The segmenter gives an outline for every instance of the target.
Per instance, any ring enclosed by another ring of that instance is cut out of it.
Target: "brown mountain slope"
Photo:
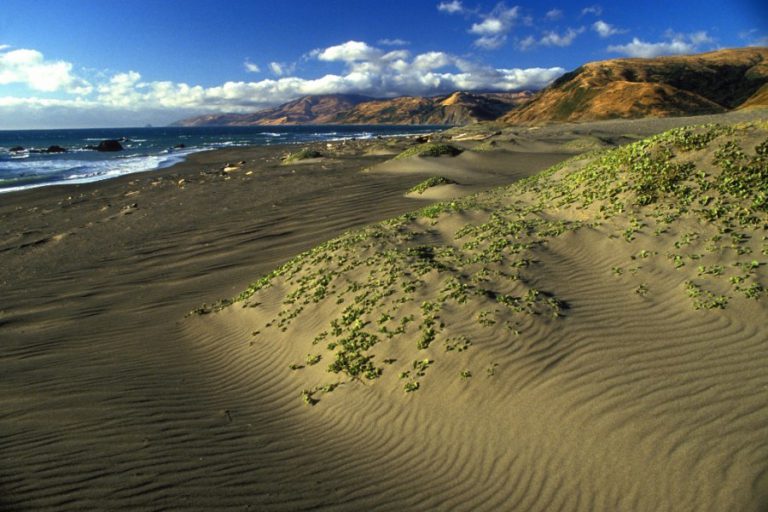
[[[249,114],[219,114],[198,116],[175,122],[174,126],[244,126],[298,124],[411,124],[459,125],[496,119],[530,98],[530,92],[508,93],[473,93],[457,92],[447,96],[428,97],[402,97],[391,99],[376,99],[354,95],[332,95],[306,96],[273,108]]]
[[[768,83],[766,83],[754,94],[745,102],[739,106],[740,109],[752,107],[763,106],[768,106]]]
[[[661,117],[718,113],[737,108],[749,100],[759,104],[761,96],[750,100],[768,80],[768,48],[741,48],[688,56],[663,57],[650,59],[618,59],[589,63],[563,76],[541,92],[526,105],[505,115],[501,120],[512,123],[559,121],[580,121],[616,118]]]
[[[338,121],[345,124],[416,124],[461,125],[480,121],[495,120],[515,106],[528,100],[530,93],[497,93],[483,94],[456,92],[450,95],[427,98],[421,97],[403,97],[391,99],[377,100],[359,104],[353,109],[339,116]]]
[[[320,124],[332,122],[339,112],[348,111],[361,102],[369,101],[373,98],[359,95],[341,94],[305,96],[276,107],[248,114],[215,114],[192,117],[174,123],[175,126],[241,126],[299,124]]]

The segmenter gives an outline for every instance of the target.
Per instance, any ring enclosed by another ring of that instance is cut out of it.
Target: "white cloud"
[[[544,46],[552,46],[565,47],[570,46],[578,35],[584,32],[585,28],[581,27],[577,29],[569,28],[562,34],[552,31],[545,32],[544,34],[537,44]]]
[[[598,20],[592,25],[592,29],[597,32],[600,37],[605,38],[618,34],[627,32],[626,30],[620,29],[603,21],[604,20]]]
[[[482,22],[473,24],[470,30],[470,33],[481,35],[495,35],[504,32],[506,29],[503,22],[499,19],[489,17]]]
[[[593,5],[585,8],[581,11],[582,16],[590,14],[592,15],[599,16],[602,14],[603,10],[601,6],[597,5]]]
[[[268,66],[271,72],[278,77],[283,76],[290,75],[294,73],[296,69],[296,63],[270,62]]]
[[[276,75],[278,76],[282,76],[285,72],[283,65],[277,62],[270,62],[269,65],[270,70]]]
[[[655,57],[660,55],[693,53],[694,49],[694,45],[678,39],[666,42],[651,43],[645,42],[637,38],[633,38],[631,42],[624,45],[613,45],[608,47],[609,52],[621,53],[631,57]]]
[[[474,42],[475,46],[485,49],[493,49],[498,48],[506,42],[508,34],[514,24],[520,16],[520,10],[518,6],[507,8],[503,3],[499,3],[490,13],[481,16],[482,22],[473,23],[469,30],[469,33],[479,36]]]
[[[710,37],[706,31],[699,31],[689,35],[688,37],[692,44],[696,46],[704,44],[709,44],[714,43],[714,39]]]
[[[36,108],[59,107],[72,108],[76,107],[89,108],[93,107],[95,103],[80,99],[57,99],[30,97],[0,97],[0,107],[21,107]]]
[[[500,47],[505,43],[507,39],[507,35],[499,35],[497,36],[483,36],[475,40],[474,45],[480,48],[491,50],[496,49]]]
[[[385,46],[406,46],[410,44],[410,42],[399,38],[391,39],[385,39],[387,38],[378,40],[378,44]]]
[[[558,20],[562,18],[563,16],[563,11],[559,9],[552,9],[546,13],[545,18],[549,20]]]
[[[404,50],[385,53],[375,47],[345,44],[318,51],[317,60],[342,60],[348,64],[345,73],[340,75],[329,74],[316,79],[291,77],[255,82],[228,82],[221,86],[205,89],[187,87],[157,87],[155,83],[141,84],[140,77],[133,75],[112,80],[117,84],[133,83],[141,93],[143,102],[155,105],[176,94],[193,97],[183,105],[199,101],[200,105],[215,110],[247,110],[254,106],[267,106],[287,101],[301,95],[356,92],[380,97],[395,96],[406,94],[427,95],[460,90],[494,89],[501,90],[516,90],[542,87],[562,74],[563,68],[498,69],[478,64],[444,52],[426,52],[412,57]],[[344,52],[340,48],[365,50],[361,52]],[[363,54],[371,56],[368,60],[361,59]],[[120,89],[120,95],[131,95]]]
[[[309,55],[318,62],[343,62],[344,72],[311,78],[284,76],[256,81],[229,81],[213,87],[168,81],[147,81],[136,71],[119,72],[105,78],[87,96],[60,98],[0,96],[0,117],[13,120],[17,125],[30,119],[47,126],[72,126],[79,123],[123,125],[151,123],[159,124],[201,112],[250,112],[282,103],[304,95],[340,93],[356,93],[379,97],[391,97],[405,95],[434,95],[460,90],[498,90],[507,91],[542,88],[565,72],[563,68],[498,69],[444,52],[436,51],[412,55],[406,50],[386,51],[362,42],[349,41],[342,44],[314,51]]]
[[[381,54],[380,50],[370,46],[364,42],[354,41],[349,41],[339,45],[334,46],[321,50],[316,50],[313,52],[321,61],[340,61],[349,63],[359,61],[371,60],[376,58]]]
[[[247,72],[255,73],[259,73],[261,68],[257,65],[247,60],[244,63],[244,67]]]
[[[458,12],[462,12],[464,9],[460,0],[453,0],[449,2],[444,1],[438,4],[437,8],[439,11],[446,12],[450,14],[456,13]]]
[[[72,71],[73,64],[63,61],[47,61],[40,51],[28,49],[19,49],[7,51],[9,46],[4,44],[0,49],[0,85],[16,83],[23,84],[35,91],[46,92],[66,91],[76,94],[89,94],[92,89],[88,82],[74,75]]]
[[[768,34],[761,34],[757,29],[754,28],[740,32],[739,31],[738,37],[746,42],[747,46],[768,46]]]
[[[453,60],[450,55],[442,52],[430,52],[418,55],[413,61],[412,64],[413,68],[420,71],[426,71],[443,68],[452,64]]]
[[[525,38],[517,42],[517,46],[519,50],[525,51],[532,48],[536,45],[537,41],[535,37],[529,35]]]
[[[623,54],[632,57],[636,57],[649,58],[664,55],[687,54],[695,53],[700,50],[701,45],[714,43],[714,40],[704,30],[689,34],[678,34],[669,32],[667,35],[669,40],[653,43],[643,41],[638,38],[633,38],[631,42],[623,45],[610,45],[607,50],[611,52]]]

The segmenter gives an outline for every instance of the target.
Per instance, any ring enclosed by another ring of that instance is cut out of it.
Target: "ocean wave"
[[[254,142],[250,141],[221,141],[219,142],[209,142],[203,143],[203,146],[209,149],[225,148],[236,147],[242,147],[254,145]]]
[[[105,160],[65,160],[10,162],[6,161],[0,167],[0,193],[52,185],[89,183],[119,176],[169,167],[184,160],[193,150],[164,155],[157,155],[131,156],[124,158],[116,158]]]
[[[425,128],[349,127],[330,126],[326,127],[286,126],[286,127],[263,128],[259,127],[209,128],[140,128],[100,130],[53,130],[36,132],[16,131],[0,132],[0,192],[4,192],[37,186],[96,181],[116,176],[165,167],[184,160],[190,153],[225,148],[281,144],[304,144],[325,141],[337,141],[374,138],[378,135],[399,137],[427,132]],[[104,140],[120,140],[126,151],[104,153],[89,149]],[[66,153],[37,153],[28,149],[46,150],[53,143],[68,149]],[[9,148],[23,145],[27,150],[11,154]],[[186,148],[175,148],[183,142]]]

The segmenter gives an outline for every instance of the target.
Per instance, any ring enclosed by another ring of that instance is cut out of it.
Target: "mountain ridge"
[[[410,96],[383,99],[351,94],[307,95],[272,108],[245,114],[211,114],[192,117],[175,122],[172,126],[253,126],[319,124],[403,124],[458,125],[495,120],[531,97],[531,92],[506,93],[500,92],[482,93],[457,91],[450,94],[430,97]]]
[[[723,50],[693,55],[647,58],[621,58],[588,63],[560,77],[520,108],[507,113],[500,120],[509,124],[527,123],[587,121],[616,118],[661,117],[722,113],[743,107],[768,104],[768,95],[764,86],[768,83],[768,48],[755,47]]]
[[[550,122],[579,122],[621,118],[672,117],[722,113],[737,109],[768,106],[768,47],[747,47],[696,54],[642,58],[619,58],[587,63],[561,76],[539,92],[475,92],[457,91],[450,94],[429,97],[405,96],[384,99],[352,94],[307,95],[272,108],[245,114],[212,114],[192,117],[178,121],[172,126],[251,126],[317,124],[388,124],[463,125],[486,121],[497,121],[508,124],[538,124]]]

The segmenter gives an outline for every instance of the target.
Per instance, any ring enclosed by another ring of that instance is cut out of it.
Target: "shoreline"
[[[34,188],[91,183],[171,167],[193,154],[212,150],[246,148],[253,146],[278,146],[319,142],[337,142],[345,140],[373,140],[378,137],[405,137],[433,132],[442,127],[428,126],[357,126],[312,125],[306,126],[288,126],[273,132],[273,127],[179,127],[143,129],[139,128],[114,129],[50,130],[34,130],[35,136],[25,135],[25,131],[10,131],[0,143],[3,152],[0,160],[1,194]],[[94,150],[91,143],[106,138],[121,141],[125,151],[102,153]],[[23,148],[24,152],[18,154],[10,153],[8,148]],[[51,153],[45,148],[58,148]]]

